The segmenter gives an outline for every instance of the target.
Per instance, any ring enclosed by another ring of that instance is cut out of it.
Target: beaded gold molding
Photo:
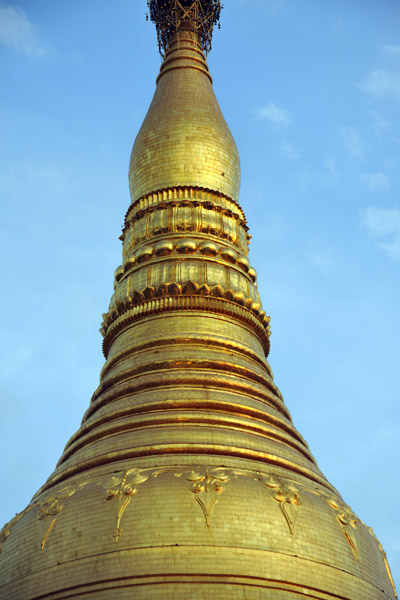
[[[261,304],[245,297],[243,293],[225,289],[219,284],[211,287],[205,284],[200,286],[191,281],[183,285],[175,282],[163,283],[156,287],[149,286],[141,290],[135,290],[132,294],[118,301],[115,307],[109,312],[103,315],[103,321],[100,331],[104,337],[103,344],[103,350],[105,357],[107,357],[111,341],[116,334],[129,323],[154,313],[175,310],[200,310],[220,313],[236,317],[253,326],[262,341],[266,356],[268,355],[270,346],[270,329],[269,325],[270,319],[261,308]]]
[[[162,208],[162,204],[172,201],[179,203],[183,201],[198,203],[206,208],[212,208],[216,210],[224,210],[235,219],[239,218],[241,223],[247,232],[248,230],[244,213],[239,203],[232,198],[220,192],[216,192],[208,188],[193,186],[178,186],[171,188],[164,188],[144,195],[131,203],[126,213],[124,223],[125,221],[125,227],[134,216],[135,210],[140,211],[145,210],[151,206],[155,209]]]
[[[191,239],[185,237],[177,240],[165,239],[153,245],[143,245],[138,248],[135,253],[129,255],[121,266],[117,267],[114,275],[116,284],[120,281],[125,274],[153,258],[160,258],[170,256],[175,252],[180,255],[193,255],[198,252],[204,257],[221,259],[230,265],[236,266],[247,275],[253,283],[256,283],[257,275],[255,269],[251,267],[247,257],[224,245],[219,245],[212,241],[206,240]]]

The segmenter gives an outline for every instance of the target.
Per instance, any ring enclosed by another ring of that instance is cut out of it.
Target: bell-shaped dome
[[[225,195],[237,202],[240,185],[240,168],[238,152],[235,142],[223,116],[212,88],[212,81],[196,33],[186,30],[174,33],[157,81],[157,86],[151,105],[133,146],[130,162],[129,174],[130,190],[132,202],[149,193],[172,187],[187,186],[206,188]]]

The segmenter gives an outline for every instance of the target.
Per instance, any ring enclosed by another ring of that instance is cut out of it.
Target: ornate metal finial
[[[168,49],[171,34],[175,32],[179,29],[188,28],[198,33],[200,41],[201,47],[206,56],[211,49],[211,43],[213,26],[219,21],[220,13],[222,6],[220,0],[148,0],[148,4],[150,16],[150,20],[154,22],[156,26],[159,49],[162,58]]]

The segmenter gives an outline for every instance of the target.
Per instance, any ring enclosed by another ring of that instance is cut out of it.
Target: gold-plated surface
[[[156,90],[148,112],[134,144],[130,162],[129,177],[132,203],[146,195],[179,186],[192,186],[221,193],[237,202],[240,185],[240,173],[238,152],[235,143],[215,98],[207,65],[195,34],[189,30],[175,33],[161,68]]]
[[[0,600],[49,600],[74,599],[273,600],[394,600],[396,594],[385,553],[375,535],[354,514],[319,469],[303,437],[296,431],[266,359],[269,351],[269,318],[262,309],[254,270],[248,259],[248,236],[245,217],[238,203],[239,165],[236,147],[213,95],[209,74],[194,31],[183,30],[172,33],[152,104],[133,148],[130,170],[132,201],[124,221],[122,263],[115,271],[114,292],[101,327],[106,362],[80,429],[69,441],[52,475],[24,511],[14,517],[0,532]]]

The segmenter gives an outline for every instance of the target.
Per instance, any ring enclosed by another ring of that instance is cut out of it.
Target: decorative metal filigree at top
[[[189,29],[198,33],[202,50],[206,56],[211,49],[212,30],[215,24],[218,23],[222,6],[220,0],[148,0],[150,19],[156,26],[159,50],[163,58],[169,46],[170,36],[179,29]]]

